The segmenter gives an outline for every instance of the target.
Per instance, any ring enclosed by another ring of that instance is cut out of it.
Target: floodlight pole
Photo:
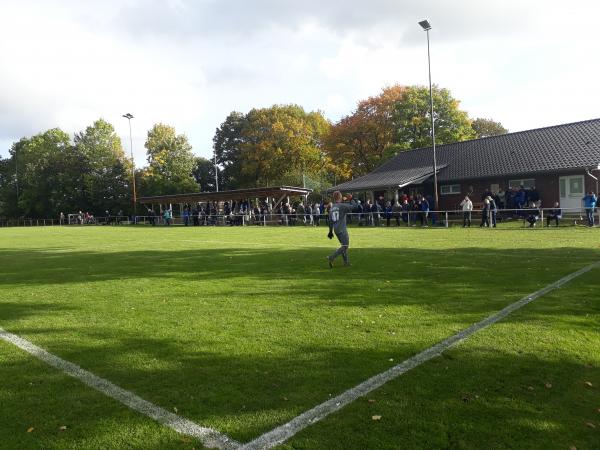
[[[429,30],[432,28],[430,24],[426,19],[418,23],[426,32],[427,38],[428,67],[429,77],[429,88],[430,104],[431,126],[432,145],[433,155],[434,183],[434,188],[435,208],[439,210],[438,194],[437,171],[436,151],[434,114],[432,90],[431,71],[430,57],[430,53]]]
[[[136,193],[135,170],[135,164],[133,155],[132,132],[131,123],[131,119],[135,117],[129,113],[123,115],[123,117],[128,119],[130,132],[130,148],[132,168],[132,178],[133,196],[133,200],[134,224],[137,223],[137,205],[136,207],[137,201]]]
[[[19,193],[19,189],[18,168],[18,149],[16,145],[15,146],[15,151],[14,155],[15,165],[15,173],[16,191],[17,209],[18,207]]]
[[[214,154],[214,161],[215,179],[215,184],[216,192],[220,191],[219,190],[218,183],[218,172],[217,161],[216,148],[213,148]]]

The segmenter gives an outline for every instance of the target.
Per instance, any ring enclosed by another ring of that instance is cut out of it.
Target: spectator
[[[597,202],[597,197],[593,191],[589,191],[588,195],[583,198],[584,208],[586,209],[586,213],[588,222],[588,226],[593,227],[594,225],[594,213]]]
[[[484,198],[484,204],[483,208],[481,212],[482,216],[480,227],[488,227],[490,226],[489,219],[490,207],[490,203],[488,198]]]
[[[549,213],[547,217],[547,225],[549,228],[551,220],[554,220],[557,228],[559,225],[559,220],[562,216],[562,211],[560,207],[558,202],[554,202],[554,207],[553,209],[549,211]]]
[[[402,206],[401,204],[402,212],[402,220],[406,225],[410,225],[409,220],[410,211],[411,209],[408,198],[406,197],[403,201]]]
[[[531,202],[536,203],[534,204],[538,205],[538,201],[540,201],[540,196],[535,186],[533,186],[529,192],[528,195],[528,201]]]
[[[506,204],[506,193],[500,186],[499,190],[496,195],[497,199],[497,207],[501,209],[504,209]]]
[[[506,191],[505,196],[505,205],[506,209],[514,209],[515,207],[515,193],[513,187],[509,187],[508,191]]]
[[[529,206],[530,210],[530,212],[526,219],[526,220],[529,224],[529,227],[534,227],[541,216],[541,212],[534,202],[531,202]]]
[[[462,208],[463,214],[463,228],[466,227],[470,227],[471,225],[471,217],[473,206],[473,204],[469,197],[470,196],[466,196],[460,204]]]
[[[303,224],[306,224],[305,209],[303,202],[300,202],[297,207],[296,210],[296,214]]]
[[[373,212],[374,224],[375,226],[379,226],[380,222],[381,215],[382,209],[380,203],[376,201],[372,204],[371,208],[372,214]]]
[[[393,215],[393,209],[390,201],[386,202],[385,211],[386,227],[390,227],[390,223]]]
[[[401,204],[397,201],[395,201],[393,208],[393,215],[395,219],[397,226],[400,226],[400,221],[402,208]]]
[[[313,225],[313,212],[310,203],[307,203],[306,207],[305,205],[305,220],[306,224],[311,225]]]
[[[423,196],[421,197],[420,206],[421,212],[420,216],[421,226],[426,226],[428,225],[429,203],[426,198]]]
[[[320,216],[321,212],[319,203],[315,203],[313,208],[314,224],[317,226],[319,226],[320,222]]]
[[[491,223],[492,227],[496,227],[497,206],[495,200],[490,196],[488,196],[488,200],[490,205]]]
[[[166,226],[170,226],[171,223],[172,213],[170,209],[165,209],[163,213],[163,217],[164,223]]]
[[[515,197],[515,200],[517,208],[521,209],[528,205],[528,195],[523,185],[521,185],[520,188]]]

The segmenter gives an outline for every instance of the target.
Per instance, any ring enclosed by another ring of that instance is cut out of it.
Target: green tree
[[[29,138],[23,138],[13,145],[10,152],[18,166],[19,197],[17,207],[20,214],[27,217],[38,218],[54,217],[61,211],[67,213],[78,208],[79,191],[76,181],[81,170],[80,163],[71,144],[69,135],[60,129],[55,128]]]
[[[242,113],[233,111],[216,130],[213,140],[213,146],[216,156],[217,164],[223,169],[220,171],[219,184],[222,190],[239,188],[242,176],[241,171],[242,166],[241,159],[242,144],[244,143],[244,130],[248,123],[246,116]]]
[[[91,126],[87,127],[85,131],[75,134],[74,145],[76,154],[80,161],[81,170],[78,182],[81,195],[80,204],[83,209],[100,214],[107,210],[114,212],[121,210],[129,211],[132,207],[131,202],[132,195],[131,182],[131,162],[127,158],[123,150],[120,139],[116,134],[112,125],[100,118]]]
[[[431,145],[431,121],[429,88],[422,86],[409,86],[404,91],[401,101],[396,104],[394,114],[394,122],[397,128],[397,135],[395,149],[402,150],[419,148]],[[432,92],[434,112],[435,132],[436,144],[446,144],[476,138],[467,113],[459,109],[460,102],[453,98],[449,90],[434,86]]]
[[[325,156],[323,150],[323,140],[329,129],[330,125],[320,112],[314,112],[306,113],[302,107],[295,105],[275,105],[269,108],[251,110],[246,117],[247,123],[243,130],[243,139],[240,156],[241,168],[241,176],[244,186],[272,185],[283,184],[284,180],[296,179],[296,184],[302,184],[302,174],[314,174],[323,169]]]
[[[220,183],[226,189],[283,184],[302,184],[304,176],[314,177],[318,174],[327,170],[329,158],[324,154],[324,139],[329,131],[330,124],[320,112],[306,112],[302,107],[295,105],[275,105],[269,108],[253,109],[246,115],[238,112],[232,112],[216,131],[213,141],[218,164],[223,168]]]
[[[508,129],[505,128],[500,122],[496,122],[491,119],[477,118],[472,123],[472,127],[474,131],[477,138],[483,138],[492,136],[496,136],[508,133]]]
[[[144,195],[163,195],[198,191],[198,186],[192,174],[195,166],[195,158],[191,150],[192,148],[184,134],[177,135],[173,127],[160,123],[155,125],[148,133],[146,143],[148,165],[142,175],[141,190]]]
[[[200,188],[200,191],[205,192],[212,192],[216,191],[215,176],[215,167],[214,162],[203,157],[197,157],[193,171],[193,176]],[[221,177],[222,171],[219,171],[219,178]],[[219,184],[221,185],[220,179]]]

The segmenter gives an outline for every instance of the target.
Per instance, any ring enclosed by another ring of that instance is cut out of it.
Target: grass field
[[[53,228],[0,229],[0,326],[166,409],[245,443],[319,404],[566,275],[600,259],[600,234],[583,228],[490,230],[472,229],[351,229],[351,267],[327,268],[325,257],[336,245],[325,237],[326,228],[209,228],[57,227]],[[595,269],[543,297],[443,354],[299,433],[281,447],[289,449],[360,449],[433,448],[499,449],[510,448],[600,449],[600,269]],[[0,449],[200,449],[203,445],[131,410],[0,340]]]

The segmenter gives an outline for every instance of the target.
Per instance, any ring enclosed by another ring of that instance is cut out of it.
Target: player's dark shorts
[[[335,234],[339,241],[341,245],[345,246],[349,246],[349,235],[347,231],[348,230],[345,230],[340,232],[336,231],[335,230]]]

